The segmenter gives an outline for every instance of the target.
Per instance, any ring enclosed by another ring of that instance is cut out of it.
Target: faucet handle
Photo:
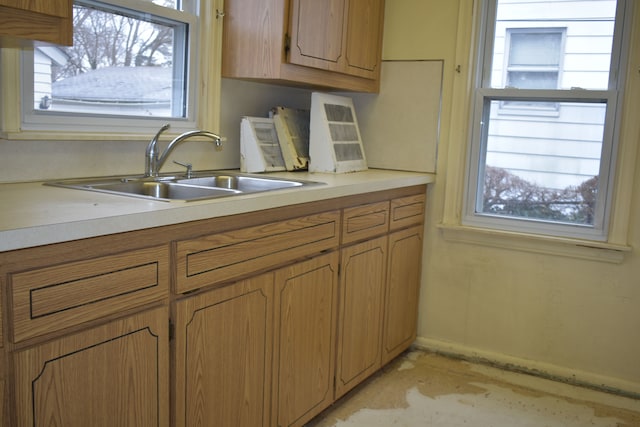
[[[186,178],[188,178],[188,179],[192,177],[192,164],[190,163],[185,163],[179,162],[174,160],[173,162],[176,164],[177,164],[186,168]]]

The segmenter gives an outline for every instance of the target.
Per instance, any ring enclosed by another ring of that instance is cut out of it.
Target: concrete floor
[[[474,364],[421,351],[409,351],[385,367],[382,371],[351,392],[306,426],[311,427],[386,427],[393,426],[412,427],[416,426],[463,427],[583,427],[587,426],[604,427],[640,427],[640,400],[632,399],[543,379],[533,376],[505,371],[487,366]]]

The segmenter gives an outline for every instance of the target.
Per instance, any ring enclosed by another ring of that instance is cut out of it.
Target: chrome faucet
[[[171,141],[162,154],[158,156],[159,151],[157,146],[160,135],[171,126],[168,124],[164,124],[149,143],[146,149],[145,160],[145,176],[147,177],[158,176],[160,168],[163,166],[169,155],[177,145],[190,138],[200,136],[212,139],[216,146],[216,149],[221,150],[222,146],[221,137],[209,131],[201,130],[188,131],[178,136]]]

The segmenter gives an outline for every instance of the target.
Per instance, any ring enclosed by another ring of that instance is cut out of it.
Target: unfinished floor
[[[484,365],[470,363],[422,351],[409,351],[388,365],[379,373],[351,392],[306,426],[311,427],[383,427],[396,426],[401,427],[428,426],[451,427],[521,427],[579,427],[592,426],[599,427],[640,427],[640,400],[633,399],[544,379],[528,375],[505,371]]]

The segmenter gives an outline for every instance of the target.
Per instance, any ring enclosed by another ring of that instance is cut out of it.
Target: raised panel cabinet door
[[[384,8],[384,0],[349,0],[349,4],[345,53],[345,61],[347,69],[347,73],[367,78],[377,79],[380,71]]]
[[[338,292],[338,252],[332,252],[284,268],[276,271],[275,314],[275,328],[273,412],[274,419],[272,425],[280,427],[301,426],[331,404],[333,400],[335,353],[335,345]]]
[[[341,249],[340,293],[335,398],[337,399],[380,368],[382,350],[381,339],[386,276],[387,244],[387,236],[375,239]]]
[[[198,295],[191,296],[175,303],[175,384],[176,388],[175,411],[175,427],[212,426],[269,426],[272,358],[273,291],[274,273],[268,273]]]
[[[14,353],[15,373],[15,385],[16,425],[22,427],[46,426],[93,427],[110,427],[114,426],[133,427],[169,427],[169,373],[168,308],[162,307],[54,340]]]
[[[383,338],[383,364],[389,361],[398,355],[412,344],[416,337],[418,310],[418,301],[421,278],[421,263],[423,240],[423,226],[415,226],[389,235],[389,252],[387,272],[387,286],[385,302],[385,314]]]
[[[344,67],[344,47],[347,0],[293,0],[291,6],[291,25],[289,62],[295,64],[333,71],[342,71]]]

